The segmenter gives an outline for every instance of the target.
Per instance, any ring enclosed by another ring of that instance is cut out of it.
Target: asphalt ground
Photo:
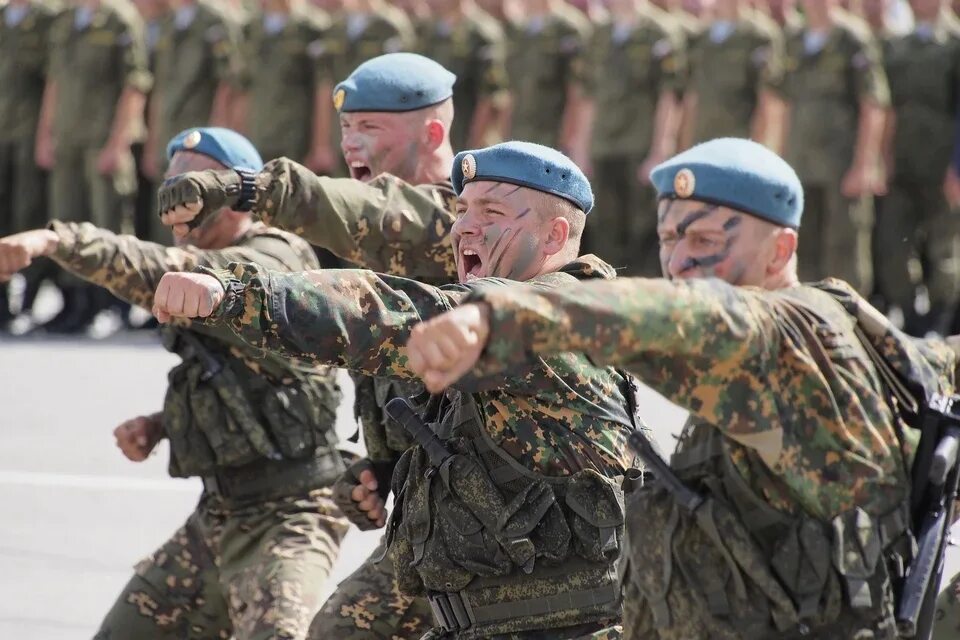
[[[143,464],[128,462],[114,446],[112,430],[124,420],[160,409],[168,370],[176,361],[150,332],[120,333],[106,340],[37,338],[0,340],[0,576],[0,639],[59,640],[90,638],[132,572],[132,566],[168,538],[190,513],[201,491],[198,480],[172,480],[166,473],[167,453],[164,445]],[[679,429],[685,413],[645,389],[640,400],[645,420],[658,429],[658,439],[665,450],[673,450],[672,434]],[[362,534],[354,530],[348,535],[328,587],[329,592],[370,552],[380,535],[376,532]],[[346,399],[338,417],[338,430],[344,437],[356,431],[351,412],[352,390],[345,376]],[[960,552],[952,548],[949,560],[950,574],[960,571]]]

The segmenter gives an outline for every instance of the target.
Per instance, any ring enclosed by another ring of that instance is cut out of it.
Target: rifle
[[[958,454],[960,450],[960,396],[934,395],[922,416],[920,441],[912,471],[911,504],[912,529],[917,533],[918,553],[909,566],[903,583],[896,616],[899,633],[905,637],[929,640],[932,634],[936,601],[943,572],[945,550],[949,540],[949,531],[952,524],[960,477]]]

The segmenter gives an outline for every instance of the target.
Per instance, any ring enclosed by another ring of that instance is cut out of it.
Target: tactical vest
[[[616,621],[621,617],[615,567],[623,538],[624,504],[618,481],[587,468],[568,477],[546,477],[527,469],[491,440],[474,397],[468,393],[450,392],[444,396],[432,396],[424,414],[433,418],[429,425],[451,455],[442,464],[422,446],[411,448],[401,457],[392,480],[396,506],[387,527],[387,543],[402,592],[413,595],[427,594],[439,626],[462,640],[500,634]]]
[[[324,462],[312,472],[323,476],[314,479],[316,486],[331,482],[345,469],[336,450],[335,416],[341,393],[332,372],[319,376],[316,371],[298,371],[277,357],[269,354],[255,361],[256,371],[238,356],[249,348],[238,343],[230,345],[221,334],[211,338],[204,327],[185,329],[165,327],[162,332],[164,347],[182,358],[182,363],[170,371],[163,415],[164,428],[171,447],[169,472],[174,477],[216,476],[227,470],[247,468],[263,461],[281,463],[292,460],[315,460]],[[263,483],[263,468],[258,468]]]
[[[663,557],[662,575],[639,586],[651,608],[657,628],[672,625],[667,596],[672,571],[693,573],[688,561],[671,552],[683,527],[695,527],[706,533],[712,548],[699,554],[696,576],[686,579],[715,619],[726,621],[744,637],[796,637],[813,633],[815,637],[842,637],[852,629],[879,626],[876,638],[897,636],[892,617],[892,582],[898,580],[917,549],[910,528],[908,497],[912,449],[902,416],[909,397],[899,379],[917,377],[918,358],[886,328],[860,321],[856,330],[862,350],[853,357],[868,358],[874,364],[898,426],[903,475],[903,501],[884,513],[869,513],[858,506],[825,522],[804,514],[792,515],[773,508],[750,486],[733,464],[731,442],[717,429],[707,426],[696,431],[697,441],[672,456],[670,464],[677,476],[708,499],[695,514],[685,513],[673,504],[657,512],[665,497],[663,489],[651,489],[629,508],[650,510],[649,518],[667,513],[662,555],[646,549],[639,561]],[[828,347],[821,340],[818,330],[826,321],[804,301],[802,288],[780,308],[802,338],[820,368],[831,367]],[[820,287],[835,297],[856,318],[856,294],[825,282]],[[928,381],[932,379],[928,371],[922,375]]]

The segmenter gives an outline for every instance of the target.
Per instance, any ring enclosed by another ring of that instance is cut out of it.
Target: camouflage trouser
[[[414,598],[401,594],[389,557],[376,565],[372,560],[382,555],[382,545],[352,574],[338,585],[337,590],[326,602],[311,624],[309,634],[311,640],[345,639],[356,640],[418,640],[432,627],[433,619],[430,607],[425,598]]]
[[[872,251],[872,231],[874,224],[874,212],[872,196],[851,200],[841,194],[839,184],[803,184],[805,196],[802,230],[798,247],[798,265],[801,281],[817,281],[831,276],[847,281],[862,294],[870,295],[873,284]]]
[[[656,227],[657,220],[655,191],[648,185],[642,185],[637,178],[637,172],[644,158],[640,156],[617,156],[594,159],[594,188],[596,196],[596,207],[589,217],[585,230],[585,252],[601,256],[614,267],[625,269],[619,274],[631,276],[660,277],[661,273],[659,258],[659,245]]]
[[[960,636],[960,574],[957,574],[939,596],[935,616],[935,624],[932,636],[932,640],[957,640]]]
[[[205,495],[194,513],[174,536],[151,556],[138,564],[134,575],[106,617],[94,640],[154,640],[234,638],[238,640],[305,639],[310,622],[320,606],[319,598],[348,526],[331,499],[331,489],[321,489],[304,496],[228,509],[220,499]]]

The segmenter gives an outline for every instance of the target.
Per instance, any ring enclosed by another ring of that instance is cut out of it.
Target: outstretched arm
[[[204,270],[200,273],[173,273],[165,275],[156,291],[154,311],[162,322],[172,317],[207,318],[206,323],[227,325],[245,342],[255,347],[300,360],[305,364],[327,364],[374,376],[409,378],[414,376],[407,366],[406,343],[413,325],[453,308],[464,294],[460,291],[443,290],[411,280],[360,270],[310,271],[299,273],[272,272],[254,264],[232,264],[222,270]]]

